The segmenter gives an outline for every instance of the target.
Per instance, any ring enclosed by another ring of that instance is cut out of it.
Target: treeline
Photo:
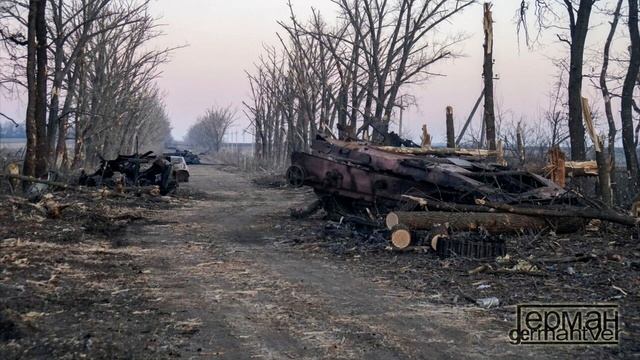
[[[224,140],[226,134],[235,121],[236,113],[231,107],[219,107],[213,106],[205,111],[203,115],[199,117],[195,123],[189,127],[186,138],[187,142],[191,145],[207,152],[219,152]]]
[[[11,122],[0,122],[0,138],[17,138],[22,139],[26,138],[26,130],[24,124],[15,124]]]
[[[149,0],[1,0],[0,5],[0,32],[3,48],[2,77],[0,81],[7,91],[26,92],[27,108],[25,121],[27,141],[24,169],[24,174],[41,176],[51,169],[79,167],[96,162],[98,156],[111,157],[119,153],[132,153],[135,149],[136,143],[145,148],[159,145],[169,136],[170,126],[161,94],[155,84],[160,65],[165,62],[171,49],[153,49],[151,41],[161,35],[157,22],[149,13]],[[72,153],[67,150],[65,138],[73,134],[74,146]]]
[[[469,0],[452,1],[448,0],[428,1],[405,0],[383,1],[353,0],[333,0],[338,13],[336,25],[328,23],[316,10],[309,21],[299,21],[290,2],[291,16],[289,22],[280,22],[283,32],[279,36],[281,46],[268,48],[258,62],[257,68],[248,74],[251,87],[251,98],[245,102],[246,112],[255,130],[256,156],[266,162],[280,164],[285,163],[292,151],[307,150],[316,134],[330,132],[340,138],[369,138],[378,142],[389,142],[389,126],[395,114],[410,102],[407,85],[421,82],[429,78],[431,66],[440,61],[457,56],[456,46],[463,38],[460,34],[444,35],[444,27],[458,14],[476,1]]]
[[[401,118],[402,110],[411,105],[413,100],[408,85],[422,83],[429,78],[433,63],[457,57],[456,46],[465,38],[454,31],[467,25],[459,22],[457,15],[471,6],[480,5],[478,1],[436,0],[332,0],[337,12],[336,20],[327,21],[315,10],[307,21],[300,21],[292,7],[289,21],[281,22],[280,46],[266,48],[255,69],[248,72],[252,95],[245,103],[246,113],[255,132],[256,156],[268,163],[285,164],[293,150],[309,150],[310,142],[318,133],[329,133],[338,138],[355,138],[390,144],[394,138],[388,126]],[[602,168],[615,172],[615,145],[622,141],[629,176],[637,186],[640,180],[637,152],[640,130],[637,120],[640,110],[637,99],[640,67],[640,32],[638,28],[638,0],[533,0],[512,2],[495,2],[494,6],[509,6],[517,18],[491,19],[491,4],[485,4],[485,16],[482,20],[485,39],[483,46],[485,51],[484,64],[478,63],[478,74],[492,74],[493,22],[512,27],[523,45],[534,48],[547,38],[563,48],[553,62],[558,70],[557,81],[549,91],[549,105],[540,116],[515,114],[494,103],[492,89],[487,90],[487,76],[485,80],[483,125],[475,128],[471,125],[465,135],[467,143],[484,147],[498,139],[523,164],[527,159],[526,149],[539,148],[541,155],[554,146],[569,147],[571,160],[580,161],[604,152]],[[583,101],[588,89],[595,90],[599,97]],[[595,39],[595,26],[607,29],[601,39]],[[443,124],[446,104],[429,104],[443,109]],[[592,118],[592,123],[585,125],[585,118]]]

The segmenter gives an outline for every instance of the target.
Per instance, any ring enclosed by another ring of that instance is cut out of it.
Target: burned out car
[[[201,163],[200,159],[198,155],[189,150],[184,150],[174,149],[174,151],[173,152],[169,152],[162,154],[166,157],[183,157],[186,164],[191,165],[197,165]]]
[[[151,151],[143,154],[123,155],[118,155],[117,159],[107,160],[101,157],[100,165],[95,172],[88,174],[83,170],[80,175],[79,184],[86,186],[98,186],[115,187],[119,184],[126,187],[158,186],[162,195],[165,195],[174,191],[177,187],[177,183],[172,163],[164,157],[158,157]]]
[[[189,182],[190,175],[188,166],[185,160],[182,156],[167,156],[166,159],[171,163],[172,167],[173,175],[177,182]]]

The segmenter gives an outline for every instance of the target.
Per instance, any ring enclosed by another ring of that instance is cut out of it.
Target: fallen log
[[[61,212],[73,204],[61,204],[56,201],[52,198],[47,198],[37,203],[31,203],[25,199],[14,197],[7,197],[6,200],[11,204],[16,206],[20,206],[27,207],[33,209],[37,211],[42,215],[48,218],[53,219],[57,219],[61,217]]]
[[[436,226],[446,224],[454,231],[475,231],[482,227],[492,234],[515,233],[525,230],[542,230],[548,228],[554,228],[557,232],[562,233],[575,232],[582,226],[582,221],[565,221],[556,223],[542,217],[503,213],[477,212],[472,212],[418,211],[416,212],[392,212],[387,215],[386,220],[386,225],[390,229],[399,224],[403,224],[413,230],[424,230],[431,229]]]
[[[66,190],[71,190],[79,192],[84,192],[89,193],[94,191],[85,188],[74,186],[59,182],[47,180],[39,179],[33,177],[20,175],[10,174],[0,174],[0,177],[19,180],[31,183],[38,183],[56,187]]]
[[[640,219],[618,213],[614,211],[606,209],[566,207],[559,209],[538,208],[514,206],[506,204],[495,203],[480,199],[476,199],[476,204],[498,210],[502,212],[506,212],[514,214],[542,217],[554,218],[552,217],[571,218],[597,219],[634,227],[640,223]]]
[[[476,205],[460,204],[425,199],[429,210],[436,210],[448,212],[454,212],[503,213],[508,213],[538,217],[542,217],[550,219],[557,218],[578,218],[588,220],[596,219],[615,223],[628,226],[635,226],[640,224],[640,218],[637,218],[619,213],[613,210],[607,209],[583,208],[569,206],[565,206],[556,208],[528,207],[494,203],[481,199],[476,199]]]
[[[474,149],[450,148],[414,148],[404,147],[382,146],[377,147],[377,149],[392,153],[400,154],[423,155],[459,156],[491,157],[496,157],[500,154],[497,150]]]
[[[31,183],[38,183],[51,186],[65,190],[103,196],[101,197],[106,197],[110,196],[117,197],[130,198],[131,196],[125,193],[135,193],[136,195],[147,194],[154,196],[159,196],[159,188],[157,185],[145,186],[116,188],[115,191],[110,191],[105,189],[87,188],[88,187],[70,185],[65,183],[47,180],[39,179],[32,177],[20,175],[6,174],[0,173],[0,178],[14,179]]]

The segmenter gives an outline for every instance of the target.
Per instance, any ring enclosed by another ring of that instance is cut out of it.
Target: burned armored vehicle
[[[347,142],[319,137],[312,143],[312,153],[295,152],[292,156],[292,165],[287,171],[287,178],[290,185],[296,187],[306,185],[313,187],[318,196],[326,202],[327,210],[351,213],[365,208],[385,213],[404,205],[407,196],[422,198],[428,202],[428,207],[441,207],[450,204],[476,206],[479,199],[502,204],[525,204],[536,206],[560,204],[567,205],[584,205],[583,199],[579,195],[570,192],[542,176],[528,172],[509,168],[496,151],[465,149],[448,149],[396,147],[378,146],[362,142]]]

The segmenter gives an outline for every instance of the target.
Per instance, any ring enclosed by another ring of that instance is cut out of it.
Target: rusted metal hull
[[[320,197],[331,197],[339,199],[342,206],[351,207],[368,206],[372,208],[384,207],[385,211],[396,208],[402,199],[402,195],[415,195],[436,201],[464,204],[475,204],[475,199],[484,199],[494,202],[510,204],[548,205],[557,203],[574,204],[580,199],[571,196],[561,187],[543,177],[524,171],[516,171],[484,159],[460,156],[456,157],[403,154],[392,153],[370,144],[329,140],[318,138],[312,145],[312,154],[297,152],[292,155],[292,165],[287,173],[290,184],[296,186],[308,185],[312,187]]]

